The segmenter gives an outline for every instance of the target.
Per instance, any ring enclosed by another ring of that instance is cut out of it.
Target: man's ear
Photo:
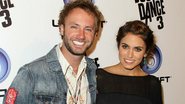
[[[97,32],[94,34],[96,36],[94,37],[98,37],[98,32]]]
[[[63,36],[64,32],[64,25],[63,24],[59,26],[59,31],[61,36]]]

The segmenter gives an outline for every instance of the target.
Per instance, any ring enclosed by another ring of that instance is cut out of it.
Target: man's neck
[[[84,56],[82,55],[76,55],[72,54],[68,51],[64,49],[62,49],[62,46],[60,49],[63,55],[68,62],[72,67],[74,72],[77,73],[78,72],[78,68],[82,59]]]

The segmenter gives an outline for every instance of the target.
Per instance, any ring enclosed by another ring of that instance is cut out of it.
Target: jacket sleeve
[[[28,68],[29,67],[23,66],[25,67],[20,68],[20,70],[19,70],[17,75],[16,76],[8,89],[8,90],[4,98],[3,103],[4,104],[29,104],[30,100],[31,102],[33,98],[32,94],[33,86],[33,79],[31,74]]]

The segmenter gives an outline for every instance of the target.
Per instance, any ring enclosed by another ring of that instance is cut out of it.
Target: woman
[[[148,57],[153,54],[153,50],[155,46],[155,39],[153,33],[149,27],[141,21],[136,20],[134,21],[130,21],[121,27],[119,29],[116,40],[117,40],[117,45],[119,52],[119,58],[120,62],[118,64],[114,65],[101,69],[97,70],[97,88],[98,92],[97,97],[97,104],[162,104],[162,97],[161,84],[157,77],[153,76],[154,75],[149,75],[142,70],[141,64],[146,63],[147,63]]]

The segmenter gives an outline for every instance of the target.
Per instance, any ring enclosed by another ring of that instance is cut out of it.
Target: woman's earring
[[[147,60],[145,56],[143,60],[144,61],[144,65],[148,64],[147,63]]]

